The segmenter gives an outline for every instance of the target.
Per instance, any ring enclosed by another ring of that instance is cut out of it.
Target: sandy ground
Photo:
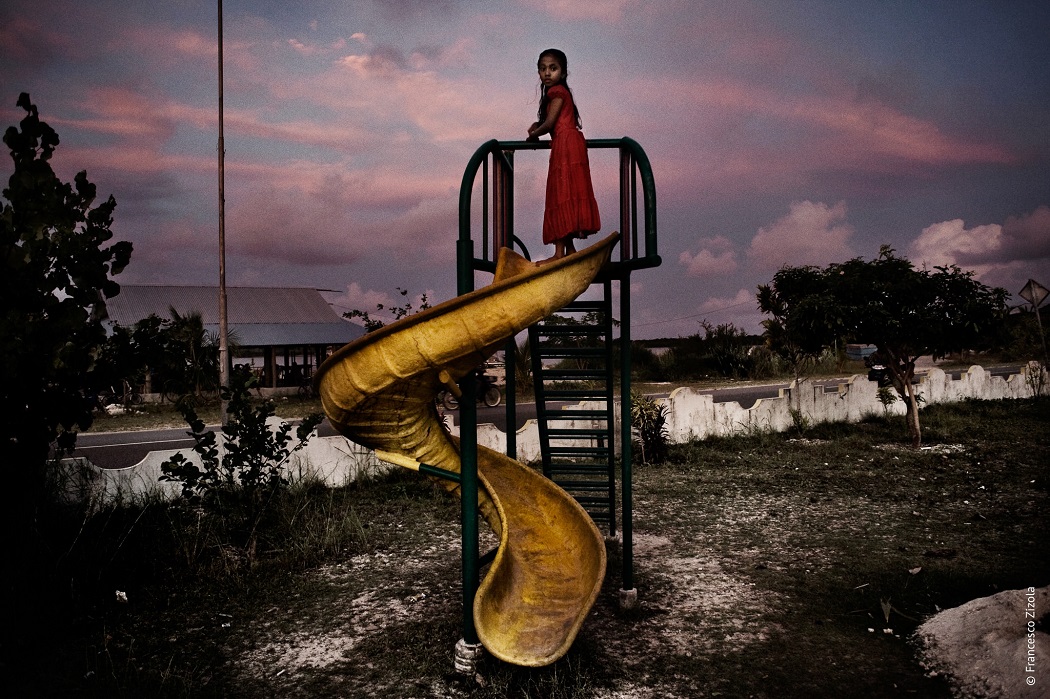
[[[1050,697],[1050,637],[1045,630],[1045,619],[1050,611],[1050,587],[1006,591],[987,597],[977,599],[955,608],[943,611],[923,623],[916,632],[924,647],[924,666],[932,673],[941,673],[947,675],[957,695],[966,699],[992,697],[1035,699]]]

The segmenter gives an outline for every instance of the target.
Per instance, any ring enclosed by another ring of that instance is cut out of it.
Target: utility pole
[[[227,294],[225,272],[225,208],[224,185],[224,153],[223,80],[223,23],[222,0],[218,0],[218,149],[218,200],[219,222],[219,346],[220,384],[222,389],[228,389],[230,384],[230,361],[228,350]],[[228,402],[224,397],[221,402],[221,423],[226,425]]]

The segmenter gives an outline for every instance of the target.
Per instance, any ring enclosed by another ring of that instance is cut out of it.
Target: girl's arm
[[[560,97],[556,97],[548,104],[546,119],[541,123],[534,124],[529,128],[527,141],[534,141],[538,140],[540,136],[551,132],[556,122],[558,116],[564,104],[564,99]]]

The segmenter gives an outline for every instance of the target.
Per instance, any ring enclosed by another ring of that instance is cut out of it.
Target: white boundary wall
[[[670,442],[681,443],[694,439],[759,431],[783,431],[793,426],[794,384],[775,398],[760,399],[748,410],[736,402],[715,403],[711,395],[680,387],[658,402],[667,408],[667,425]],[[100,469],[82,459],[64,460],[64,488],[69,497],[98,503],[132,499],[147,495],[169,498],[181,492],[178,484],[159,480],[162,463],[176,454],[176,450],[152,452],[136,466],[120,469]],[[365,474],[374,474],[392,467],[378,460],[373,452],[342,437],[315,437],[289,460],[290,479],[313,478],[332,486],[342,486]],[[883,413],[904,414],[905,406],[899,399],[887,407],[878,400],[876,383],[856,374],[829,389],[804,380],[798,387],[802,418],[812,424],[824,422],[858,421],[867,415]],[[1024,372],[1004,378],[992,375],[981,366],[973,366],[957,380],[936,367],[919,379],[917,391],[926,405],[973,399],[1016,399],[1034,396],[1033,382],[1027,381],[1027,372],[1038,371],[1038,365],[1032,363]],[[531,419],[517,433],[517,458],[525,462],[538,461],[541,455],[537,421]],[[506,434],[490,423],[478,426],[478,444],[506,453]],[[189,459],[200,463],[192,449],[179,450]],[[449,425],[453,434],[459,434],[458,426]],[[272,418],[274,428],[281,419]]]

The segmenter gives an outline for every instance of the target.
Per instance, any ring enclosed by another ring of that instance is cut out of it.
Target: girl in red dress
[[[574,241],[597,232],[600,228],[600,219],[591,181],[586,142],[581,130],[581,120],[566,80],[568,73],[566,56],[561,50],[549,49],[540,54],[537,66],[542,86],[537,122],[528,129],[528,141],[537,141],[542,134],[551,133],[551,147],[543,228],[543,243],[555,245],[554,260],[576,251]]]

